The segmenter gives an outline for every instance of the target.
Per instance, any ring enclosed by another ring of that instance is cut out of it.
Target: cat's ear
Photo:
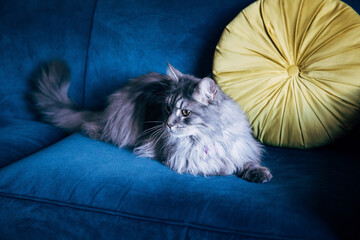
[[[179,80],[183,75],[180,71],[176,69],[171,65],[168,63],[167,62],[168,66],[166,74],[172,79],[177,82],[179,81]]]
[[[203,79],[202,79],[195,88],[192,96],[195,100],[205,105],[210,105],[208,104],[216,98],[217,91],[217,87],[216,84],[213,79],[207,77]]]

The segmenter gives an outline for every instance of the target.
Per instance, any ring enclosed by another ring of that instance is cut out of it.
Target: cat
[[[50,61],[43,65],[38,76],[35,80],[35,88],[32,93],[35,106],[44,120],[69,132],[79,131],[91,138],[111,143],[119,147],[131,148],[136,155],[156,159],[176,172],[207,176],[216,175],[236,175],[250,182],[263,183],[269,181],[272,177],[269,169],[261,165],[262,145],[253,138],[251,128],[246,116],[238,104],[225,94],[219,87],[214,80],[208,77],[200,79],[190,75],[184,74],[169,64],[166,74],[150,73],[131,80],[126,85],[109,96],[107,107],[103,111],[95,112],[79,109],[68,96],[68,90],[70,83],[70,70],[67,64],[61,61]]]

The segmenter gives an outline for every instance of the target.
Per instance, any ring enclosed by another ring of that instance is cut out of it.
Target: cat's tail
[[[97,123],[98,113],[80,109],[68,96],[68,90],[70,83],[70,70],[66,63],[57,60],[45,63],[39,70],[38,74],[35,75],[34,80],[34,88],[32,95],[36,108],[42,116],[43,120],[63,129],[66,131],[71,132],[82,130],[96,138],[99,129]]]

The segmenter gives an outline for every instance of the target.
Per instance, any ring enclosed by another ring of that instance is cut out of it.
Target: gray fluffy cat
[[[268,182],[272,177],[269,169],[260,165],[260,159],[262,151],[261,145],[254,139],[246,116],[237,104],[222,92],[215,82],[210,78],[199,79],[192,76],[183,74],[170,65],[166,75],[151,73],[132,80],[122,88],[111,95],[106,108],[101,112],[93,112],[79,109],[69,98],[67,93],[70,82],[70,71],[65,63],[58,61],[53,61],[44,65],[39,76],[35,80],[36,85],[33,95],[36,107],[42,115],[44,120],[70,132],[81,131],[91,138],[111,143],[121,147],[127,147],[133,149],[134,153],[139,156],[157,159],[176,172],[197,175],[228,175],[235,174],[244,179],[251,182]]]

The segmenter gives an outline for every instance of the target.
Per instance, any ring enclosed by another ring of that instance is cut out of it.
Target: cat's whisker
[[[165,133],[164,129],[162,128],[161,128],[157,130],[150,136],[150,138],[152,141],[156,140],[155,144],[157,144],[158,141],[162,138]]]
[[[159,141],[163,136],[165,133],[165,131],[163,131],[155,142],[155,145],[157,145]]]
[[[148,130],[143,132],[137,137],[139,138],[143,137],[148,134],[152,132],[153,131],[156,131],[154,130]],[[152,134],[153,134],[154,133],[152,133]]]
[[[161,126],[163,125],[157,125],[155,126],[145,130],[139,134],[138,138],[142,137],[147,134],[153,131],[155,131],[163,127]]]
[[[162,128],[155,130],[150,136],[151,140],[152,139],[158,138],[158,134],[159,136],[162,132],[163,134]]]
[[[154,129],[148,129],[144,130],[144,131],[140,133],[138,137],[141,137],[152,131]]]
[[[163,127],[164,126],[160,125],[158,127],[153,129],[152,131],[153,131],[150,136],[151,137],[154,135],[156,135],[161,132],[163,131]]]

